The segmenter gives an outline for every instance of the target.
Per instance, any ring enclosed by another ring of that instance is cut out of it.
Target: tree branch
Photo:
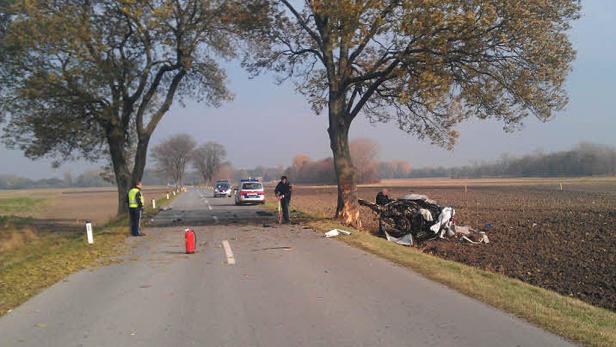
[[[280,0],[291,12],[296,18],[298,22],[302,27],[318,45],[321,48],[323,44],[319,35],[310,28],[304,19],[298,11],[286,0]]]
[[[174,96],[179,84],[184,76],[186,75],[187,71],[182,68],[174,77],[169,87],[166,95],[165,100],[159,109],[156,113],[154,113],[147,126],[143,135],[150,136],[153,132],[155,128],[160,121],[164,115],[169,109],[173,101]]]

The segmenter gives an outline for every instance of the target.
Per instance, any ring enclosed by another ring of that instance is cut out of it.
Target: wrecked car
[[[369,208],[378,215],[381,220],[385,237],[389,240],[404,245],[412,245],[417,242],[438,238],[460,236],[460,239],[472,243],[489,242],[485,233],[478,232],[468,227],[455,227],[455,208],[441,206],[433,200],[424,195],[414,194],[409,194],[383,205],[360,199],[359,204]]]

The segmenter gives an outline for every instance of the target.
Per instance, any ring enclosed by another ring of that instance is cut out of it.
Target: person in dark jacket
[[[389,197],[389,192],[386,188],[381,191],[377,193],[375,200],[377,205],[383,206],[387,204],[392,201]],[[382,236],[384,234],[383,229],[383,224],[381,218],[379,214],[379,232]]]
[[[388,193],[389,195],[388,188],[387,190],[386,188],[381,191],[377,193],[376,198],[376,204],[383,206],[392,201],[390,200]]]
[[[275,189],[275,195],[280,201],[282,210],[283,218],[284,223],[290,223],[289,212],[289,206],[291,198],[292,191],[292,187],[288,181],[288,179],[286,176],[282,176],[280,181],[277,185]]]

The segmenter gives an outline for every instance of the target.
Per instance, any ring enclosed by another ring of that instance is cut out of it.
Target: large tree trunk
[[[118,205],[117,214],[120,215],[128,213],[128,198],[127,194],[131,184],[130,179],[131,177],[126,158],[126,141],[122,129],[117,127],[112,127],[107,130],[107,139],[113,168],[114,172],[118,195]]]
[[[141,181],[143,177],[146,163],[147,161],[147,152],[150,136],[148,135],[142,135],[139,139],[135,155],[135,159],[131,177],[131,185],[134,185]]]
[[[332,150],[334,159],[334,166],[337,180],[338,190],[338,199],[336,213],[336,218],[340,219],[344,224],[356,227],[361,227],[361,222],[359,218],[359,206],[357,200],[357,190],[355,176],[355,170],[352,163],[348,139],[350,124],[346,119],[344,112],[344,100],[330,96],[329,109],[329,126],[328,131],[330,139],[330,146]]]

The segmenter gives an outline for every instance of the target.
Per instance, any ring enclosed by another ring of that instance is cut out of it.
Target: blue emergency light
[[[253,178],[252,177],[245,179],[241,179],[240,182],[258,182],[260,181],[256,178]]]

